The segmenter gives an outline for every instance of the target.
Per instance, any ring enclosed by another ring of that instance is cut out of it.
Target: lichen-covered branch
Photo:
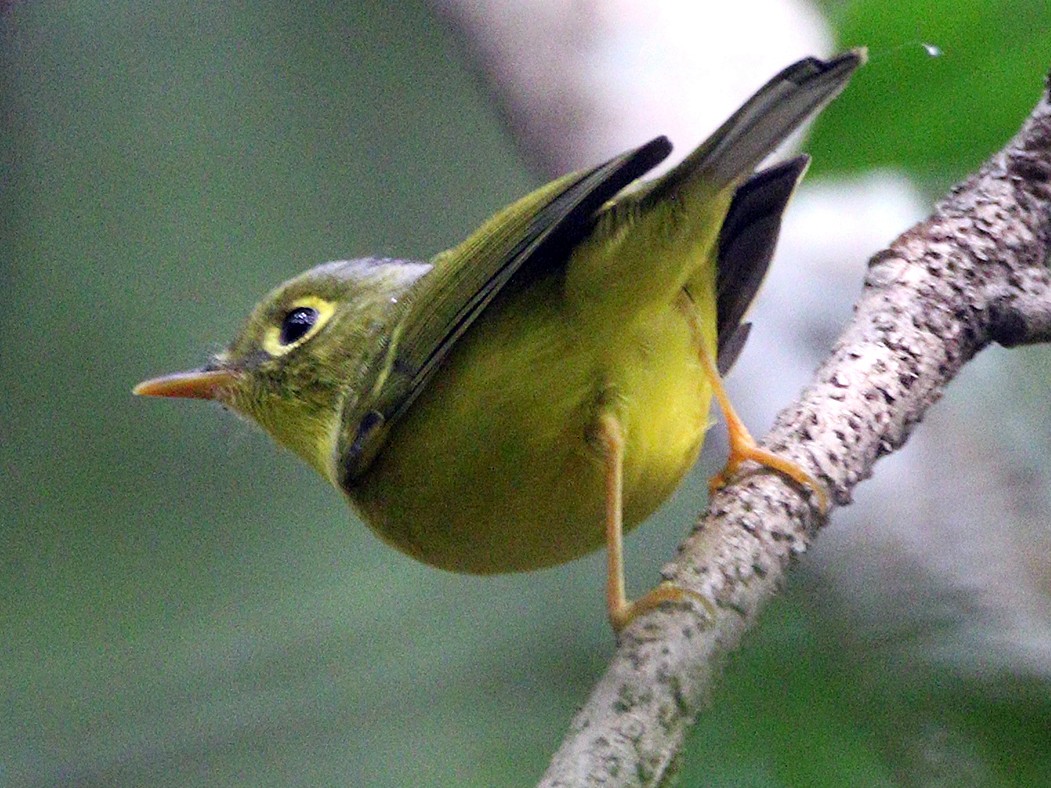
[[[801,399],[782,412],[763,445],[800,461],[827,484],[836,506],[850,504],[853,488],[872,473],[875,460],[899,447],[963,365],[990,342],[1010,346],[1051,340],[1051,282],[1047,266],[1051,237],[1051,86],[1016,137],[973,176],[952,190],[929,218],[901,235],[889,248],[873,256],[854,317]],[[576,717],[542,781],[543,786],[650,785],[667,781],[688,728],[701,711],[723,660],[754,620],[763,602],[776,592],[793,558],[804,551],[827,516],[774,473],[760,471],[741,477],[714,497],[709,511],[664,571],[666,578],[710,600],[714,614],[697,602],[643,616],[624,631],[609,667]]]

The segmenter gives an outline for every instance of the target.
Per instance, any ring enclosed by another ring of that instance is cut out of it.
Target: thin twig
[[[1016,137],[976,174],[952,190],[929,218],[904,233],[889,248],[873,256],[853,319],[801,398],[781,413],[763,445],[801,462],[826,482],[836,505],[848,505],[855,485],[871,475],[876,459],[898,448],[964,364],[991,342],[1011,346],[1051,340],[1051,282],[1047,266],[1051,235],[1051,97],[1046,93]],[[762,603],[776,593],[792,560],[805,550],[827,518],[775,474],[757,471],[739,479],[712,498],[710,511],[681,546],[679,556],[663,570],[666,578],[712,601],[714,616],[700,604],[685,604],[640,618],[624,631],[610,665],[581,710],[541,782],[542,786],[649,785],[664,783],[671,776],[687,730],[701,712],[724,659],[755,620]]]

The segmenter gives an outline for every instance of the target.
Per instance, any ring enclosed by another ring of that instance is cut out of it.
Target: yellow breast
[[[625,427],[624,526],[634,527],[666,499],[695,461],[707,426],[710,391],[696,355],[702,333],[714,346],[714,326],[703,325],[702,309],[683,295],[664,305],[650,307],[621,321],[597,321],[565,307],[558,278],[553,277],[499,298],[460,341],[442,369],[395,429],[369,472],[349,495],[372,528],[389,543],[423,562],[454,571],[485,573],[527,570],[565,562],[598,548],[604,541],[604,460],[590,433],[598,413],[612,408]]]

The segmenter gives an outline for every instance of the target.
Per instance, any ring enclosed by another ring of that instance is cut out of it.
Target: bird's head
[[[260,301],[226,350],[213,356],[203,367],[146,380],[135,387],[136,395],[210,399],[253,419],[283,445],[294,451],[324,476],[335,482],[334,460],[343,409],[349,397],[362,396],[361,387],[390,340],[391,330],[400,313],[400,299],[428,268],[427,264],[387,260],[366,259],[322,264],[278,286]]]

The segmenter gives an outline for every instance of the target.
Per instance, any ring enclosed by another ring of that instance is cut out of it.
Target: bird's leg
[[[725,485],[745,461],[751,460],[779,472],[814,492],[817,497],[820,510],[824,513],[828,507],[828,493],[824,485],[796,463],[760,447],[734,409],[724,386],[716,363],[702,344],[699,353],[705,374],[709,381],[713,395],[717,401],[726,421],[730,451],[727,463],[723,470],[709,481],[709,489],[711,494]]]
[[[606,597],[610,622],[616,634],[638,616],[652,610],[665,602],[681,602],[688,597],[696,598],[709,613],[713,612],[711,602],[698,595],[687,591],[667,582],[663,582],[635,601],[627,600],[625,588],[623,552],[623,519],[622,477],[625,442],[622,425],[616,415],[606,412],[599,417],[597,427],[598,439],[602,447],[605,473],[606,531],[608,566]]]

